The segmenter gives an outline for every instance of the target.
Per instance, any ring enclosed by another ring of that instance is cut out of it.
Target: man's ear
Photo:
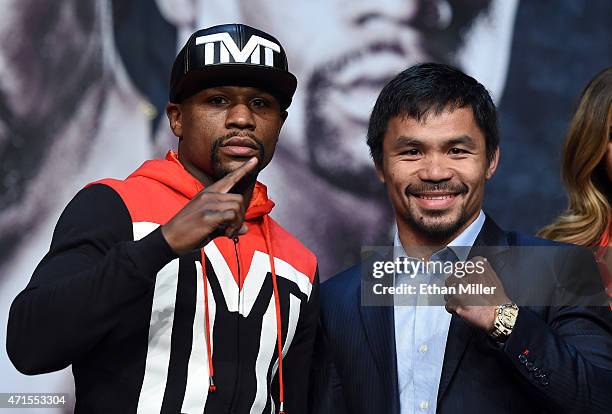
[[[486,173],[485,176],[486,180],[487,180],[491,179],[495,172],[498,165],[499,157],[500,156],[499,147],[495,150],[495,152],[493,158],[492,158],[487,167]]]
[[[278,136],[280,136],[281,130],[288,116],[288,113],[285,109],[284,111],[280,111],[280,123],[278,131]]]
[[[168,101],[166,108],[166,114],[169,120],[170,128],[175,136],[182,139],[182,114],[180,104],[173,103]]]
[[[376,172],[378,178],[383,184],[385,183],[385,179],[384,172],[382,167],[382,163],[375,162],[375,166]]]

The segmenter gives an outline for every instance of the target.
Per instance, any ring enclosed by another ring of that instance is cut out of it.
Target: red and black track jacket
[[[178,212],[203,186],[183,168],[173,152],[165,160],[149,160],[125,180],[103,180],[89,185],[78,193],[65,209],[55,229],[50,250],[39,264],[25,290],[17,296],[11,307],[7,337],[7,350],[14,365],[23,373],[38,374],[62,369],[72,364],[76,388],[76,413],[271,413],[279,409],[279,367],[278,348],[282,348],[282,359],[285,410],[290,414],[305,412],[309,370],[318,312],[318,282],[316,257],[267,215],[275,204],[267,197],[265,185],[257,183],[246,213],[249,232],[235,239],[219,237],[207,244],[202,251],[176,257],[161,234],[160,226]],[[215,391],[209,391],[209,376],[214,376]]]

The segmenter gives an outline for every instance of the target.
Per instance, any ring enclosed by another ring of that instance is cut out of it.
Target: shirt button
[[[427,410],[428,406],[428,401],[424,400],[422,401],[421,401],[419,406],[421,410]]]
[[[419,352],[424,353],[428,351],[428,348],[426,344],[422,344],[419,348]]]

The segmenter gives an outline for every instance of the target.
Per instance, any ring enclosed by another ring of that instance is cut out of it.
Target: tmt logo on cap
[[[171,102],[179,103],[191,96],[206,88],[221,86],[249,86],[267,90],[277,98],[283,111],[289,106],[297,86],[297,79],[289,72],[286,55],[280,43],[276,38],[262,31],[243,24],[226,24],[199,30],[192,34],[177,56],[172,69],[169,98]]]
[[[274,59],[273,52],[280,53],[281,49],[279,45],[271,41],[256,35],[252,35],[241,51],[228,32],[214,34],[201,36],[196,37],[195,45],[204,45],[204,61],[205,65],[219,63],[230,63],[230,55],[236,62],[245,63],[250,57],[250,63],[255,64],[260,64],[261,54],[260,48],[264,49],[264,65],[274,67]],[[219,52],[218,59],[215,60],[215,44],[219,45]]]

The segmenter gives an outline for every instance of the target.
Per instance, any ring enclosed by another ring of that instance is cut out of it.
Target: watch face
[[[513,328],[514,325],[517,317],[518,312],[516,311],[518,310],[513,307],[507,307],[502,309],[502,312],[500,316],[500,323],[507,328]]]

